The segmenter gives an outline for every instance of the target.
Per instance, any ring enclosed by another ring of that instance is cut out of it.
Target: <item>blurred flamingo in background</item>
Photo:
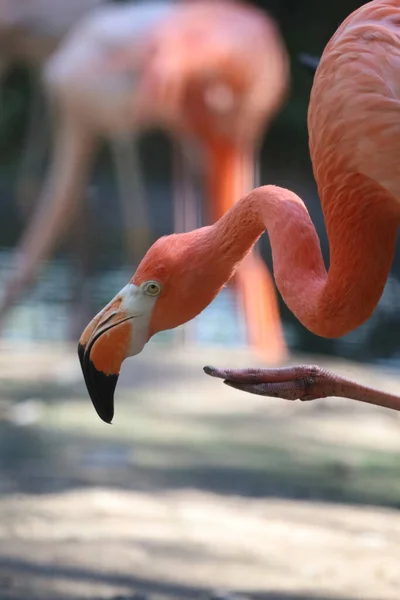
[[[180,143],[199,143],[204,152],[208,205],[207,221],[211,222],[224,214],[234,201],[254,186],[255,155],[263,132],[284,101],[288,86],[288,59],[277,28],[265,13],[240,2],[221,0],[215,1],[196,0],[174,4],[158,2],[126,6],[105,7],[94,12],[77,25],[45,67],[45,83],[55,105],[55,146],[52,169],[36,211],[18,249],[18,260],[0,308],[0,316],[4,317],[18,296],[35,275],[40,261],[47,256],[66,228],[74,213],[88,175],[91,160],[100,135],[114,140],[123,138],[127,132],[157,126],[164,128]],[[238,283],[247,323],[250,342],[271,363],[281,362],[286,352],[272,280],[260,256],[254,251],[238,274]],[[126,219],[137,237],[131,219]]]
[[[213,225],[188,233],[160,238],[148,251],[130,282],[88,325],[80,338],[79,355],[88,391],[99,416],[108,423],[113,417],[113,397],[122,361],[140,352],[148,340],[158,331],[174,327],[194,317],[212,301],[263,232],[268,231],[272,247],[275,280],[286,304],[303,324],[317,336],[339,337],[353,330],[369,318],[381,297],[393,258],[400,217],[400,90],[399,67],[400,43],[400,6],[398,0],[375,0],[358,9],[343,22],[326,47],[315,75],[308,113],[310,152],[326,224],[330,247],[330,269],[326,272],[317,234],[303,201],[292,191],[274,186],[261,187],[246,195]],[[247,369],[241,370],[205,368],[207,374],[222,378],[231,387],[259,395],[308,400],[334,395],[400,410],[400,397],[361,386],[314,366],[294,366],[281,369]]]
[[[255,186],[256,154],[266,128],[281,107],[286,97],[289,81],[287,53],[275,23],[262,11],[240,2],[230,1],[194,0],[183,4],[159,23],[148,47],[149,54],[141,88],[144,100],[149,96],[162,106],[170,122],[171,130],[198,140],[203,147],[207,195],[207,222],[212,223],[223,215],[235,201]],[[254,249],[236,275],[239,295],[244,313],[250,345],[267,361],[275,364],[281,362],[286,354],[273,281],[259,253]]]

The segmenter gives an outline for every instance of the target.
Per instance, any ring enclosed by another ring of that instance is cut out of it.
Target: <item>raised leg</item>
[[[315,365],[304,365],[274,369],[219,369],[208,366],[204,367],[205,373],[211,376],[223,379],[225,384],[236,389],[254,394],[291,400],[309,401],[332,396],[342,397],[400,411],[400,397],[377,390],[369,387],[363,386],[332,373]]]

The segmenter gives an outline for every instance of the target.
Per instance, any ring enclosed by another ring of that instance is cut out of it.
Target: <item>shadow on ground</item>
[[[270,497],[388,506],[398,508],[400,504],[400,452],[368,444],[352,446],[346,439],[326,440],[316,434],[325,421],[336,417],[328,411],[309,412],[306,418],[288,418],[268,413],[262,421],[257,411],[235,414],[210,414],[206,412],[185,415],[151,408],[143,410],[138,402],[135,406],[135,415],[124,412],[125,403],[121,402],[116,423],[110,427],[97,420],[84,400],[70,400],[47,405],[39,423],[22,426],[7,422],[0,422],[0,493],[20,492],[40,494],[94,486],[131,490],[173,490],[190,488],[222,494],[257,498]]]
[[[0,598],[7,599],[7,587],[11,588],[13,581],[30,579],[29,588],[23,589],[23,584],[18,590],[19,596],[13,595],[13,600],[26,600],[29,596],[29,600],[42,600],[49,596],[43,596],[43,588],[37,596],[35,591],[36,581],[42,582],[52,580],[83,582],[108,586],[118,586],[132,590],[132,594],[122,594],[115,596],[107,596],[107,600],[151,600],[155,597],[159,600],[251,600],[335,600],[334,595],[329,597],[317,595],[284,593],[271,590],[262,590],[250,593],[244,590],[233,593],[214,591],[205,587],[198,587],[164,582],[133,576],[99,572],[90,569],[42,564],[20,560],[12,560],[0,556],[0,564],[2,571],[0,582],[1,589]],[[65,595],[52,592],[50,597],[54,600],[78,600],[78,596]],[[342,595],[339,600],[347,600]]]

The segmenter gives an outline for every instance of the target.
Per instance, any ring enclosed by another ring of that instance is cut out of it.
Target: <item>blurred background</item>
[[[2,322],[0,353],[0,598],[140,598],[210,598],[211,590],[228,589],[251,597],[280,600],[345,599],[398,600],[400,540],[400,427],[397,414],[333,398],[304,406],[241,394],[203,376],[204,364],[243,366],[266,364],[247,342],[246,325],[234,288],[228,287],[192,324],[156,335],[141,355],[124,363],[116,398],[116,422],[109,428],[98,419],[87,395],[76,354],[77,339],[85,324],[126,284],[149,245],[160,236],[204,224],[204,186],[195,150],[179,156],[189,173],[176,185],[176,142],[161,126],[147,127],[108,143],[103,132],[77,215],[26,290],[16,300]],[[99,5],[134,4],[130,2],[31,0],[0,0],[0,296],[13,273],[16,248],[37,204],[52,156],[52,133],[59,123],[53,119],[43,81],[43,68],[72,28]],[[328,4],[317,0],[274,0],[246,3],[266,11],[277,23],[289,56],[290,90],[260,139],[258,181],[292,189],[304,199],[320,237],[324,256],[328,259],[327,238],[308,151],[307,110],[313,75],[297,59],[302,52],[318,57],[344,17],[364,3],[346,0]],[[385,292],[371,320],[342,339],[328,340],[314,336],[301,325],[278,298],[288,362],[316,362],[370,385],[399,393],[399,316],[395,309],[399,289],[400,259],[395,258]],[[258,246],[267,267],[272,268],[269,240],[265,235]],[[147,214],[145,233],[129,221]],[[140,212],[130,213],[129,198],[134,198]]]

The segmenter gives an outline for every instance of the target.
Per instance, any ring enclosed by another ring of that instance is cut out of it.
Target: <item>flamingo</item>
[[[230,278],[263,232],[268,232],[272,248],[275,282],[287,306],[310,331],[319,336],[338,337],[355,329],[369,318],[381,297],[394,254],[396,237],[400,221],[400,90],[399,67],[400,45],[400,8],[398,0],[373,0],[355,11],[342,23],[325,48],[313,82],[308,115],[310,152],[324,215],[330,247],[330,268],[326,271],[317,234],[304,202],[292,191],[271,185],[259,187],[246,195],[213,224],[190,232],[162,237],[156,241],[143,258],[131,280],[88,325],[81,335],[78,352],[87,388],[98,415],[106,422],[111,422],[114,412],[114,394],[122,362],[128,357],[138,354],[156,332],[175,327],[195,317],[211,302]],[[293,400],[312,400],[333,395],[400,410],[400,397],[359,385],[313,365],[271,369],[221,369],[205,366],[205,373],[222,379],[233,388],[255,394]]]
[[[57,133],[52,171],[38,205],[38,210],[23,238],[18,253],[18,261],[0,308],[0,316],[4,317],[20,292],[32,278],[40,260],[46,256],[71,218],[86,179],[97,136],[118,137],[132,130],[161,126],[177,141],[199,142],[204,152],[208,199],[208,222],[220,218],[238,197],[252,188],[254,175],[254,157],[262,132],[285,100],[288,86],[288,60],[285,48],[275,24],[264,12],[233,0],[195,0],[175,3],[161,2],[127,7],[104,7],[83,20],[72,32],[46,66],[45,80],[56,103]],[[270,363],[280,363],[286,352],[272,280],[260,256],[253,252],[238,274],[238,283],[248,326],[250,342]]]

